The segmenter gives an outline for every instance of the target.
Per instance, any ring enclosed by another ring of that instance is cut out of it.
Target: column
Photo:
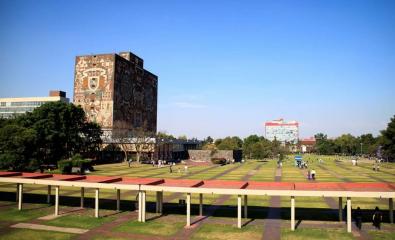
[[[139,191],[138,196],[138,221],[141,222],[142,222],[142,193],[143,192]]]
[[[393,198],[389,198],[389,217],[390,223],[394,223],[393,208]]]
[[[244,195],[244,218],[248,218],[248,196],[246,195]]]
[[[347,197],[347,232],[351,232],[351,198],[349,197]]]
[[[341,222],[343,220],[342,215],[343,210],[342,205],[342,197],[339,197],[338,204],[338,210],[339,222]]]
[[[162,215],[163,213],[163,192],[160,192],[160,200],[159,211]]]
[[[237,213],[238,218],[237,225],[238,228],[241,228],[241,211],[242,213],[241,206],[241,195],[238,195],[238,199],[237,200],[238,204]]]
[[[189,193],[187,193],[187,200],[186,198],[187,202],[186,200],[187,204],[186,202],[187,206],[187,222],[186,226],[189,227],[191,224],[190,220],[191,208],[191,194]]]
[[[59,214],[59,186],[55,186],[55,216],[58,216]]]
[[[294,196],[291,196],[291,230],[294,231],[295,229],[295,200]]]
[[[23,194],[23,184],[19,183],[18,186],[18,210],[22,210],[22,206]]]
[[[98,218],[99,216],[99,190],[97,187],[95,190],[95,217]]]
[[[160,211],[160,193],[162,192],[156,192],[156,213],[159,213]]]
[[[51,196],[51,185],[48,185],[47,194],[47,203],[50,204]]]
[[[202,216],[203,214],[203,195],[201,192],[199,195],[199,216]]]
[[[146,193],[144,190],[142,193],[142,214],[141,212],[142,216],[142,222],[145,222],[146,218]]]
[[[121,194],[120,189],[117,189],[117,211],[120,211],[120,200]]]
[[[82,208],[84,208],[84,187],[82,187],[81,190],[80,206]]]
[[[19,196],[19,183],[17,183],[16,186],[16,202],[18,202]]]

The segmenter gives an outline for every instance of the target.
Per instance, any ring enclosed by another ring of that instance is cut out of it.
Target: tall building
[[[286,122],[282,119],[278,119],[280,120],[275,120],[266,122],[265,125],[265,136],[268,140],[272,141],[275,139],[283,143],[292,143],[296,144],[298,142],[299,134],[299,123],[296,121],[292,121]]]
[[[32,112],[36,108],[46,103],[51,102],[58,101],[69,102],[69,98],[66,98],[66,93],[62,91],[50,91],[49,96],[45,97],[31,97],[9,98],[0,98],[0,118],[11,118],[23,114],[27,112]]]
[[[119,53],[80,56],[76,56],[75,67],[74,92],[74,104],[79,105],[83,108],[88,119],[93,122],[97,122],[102,128],[104,132],[110,132],[114,129],[131,129],[139,127],[144,127],[147,131],[156,132],[157,126],[157,101],[158,77],[143,68],[143,59],[130,52],[123,52]]]

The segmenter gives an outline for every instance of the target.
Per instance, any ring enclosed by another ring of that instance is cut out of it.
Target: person
[[[357,226],[360,231],[362,227],[362,215],[360,207],[357,207],[355,214],[356,226]]]
[[[316,176],[316,172],[313,168],[311,171],[311,176],[312,180],[315,180]]]
[[[155,166],[155,161],[153,160],[152,159],[151,163],[154,168]]]
[[[129,169],[131,166],[132,160],[130,159],[128,159],[128,163]]]
[[[311,180],[311,171],[309,169],[308,172],[307,176],[308,180]]]
[[[172,170],[173,164],[170,164],[169,170],[171,174],[173,171]]]
[[[374,226],[378,229],[380,230],[381,229],[382,215],[382,214],[377,206],[376,205],[375,211],[373,215],[372,222],[373,222],[373,226]]]

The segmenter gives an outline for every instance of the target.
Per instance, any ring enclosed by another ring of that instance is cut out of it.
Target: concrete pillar
[[[142,191],[139,191],[138,196],[138,221],[141,222],[142,222]]]
[[[59,214],[59,186],[55,186],[55,216],[58,216]]]
[[[201,192],[199,195],[199,216],[202,216],[203,214],[203,195]]]
[[[394,223],[393,207],[393,198],[389,198],[389,217],[390,223]]]
[[[98,218],[99,218],[99,190],[97,187],[95,190],[95,217]]]
[[[81,190],[80,204],[80,208],[84,208],[84,187],[82,187]]]
[[[48,185],[47,194],[47,203],[50,204],[51,198],[51,185]]]
[[[163,192],[160,192],[160,200],[159,211],[162,215],[163,211]]]
[[[351,232],[351,218],[352,220],[351,211],[351,198],[349,197],[347,197],[347,232]]]
[[[120,203],[121,193],[120,189],[117,189],[117,211],[120,211]]]
[[[23,184],[19,183],[18,186],[18,210],[22,210],[23,193]]]
[[[160,199],[161,201],[160,196],[161,192],[156,192],[156,213],[159,213],[160,211]]]
[[[238,199],[237,200],[238,204],[237,213],[238,218],[237,223],[237,227],[240,228],[241,228],[241,211],[242,213],[241,206],[241,195],[238,195]]]
[[[141,214],[142,218],[142,222],[145,222],[146,218],[146,193],[144,190],[142,193],[142,210]]]
[[[187,197],[186,201],[187,207],[187,222],[186,226],[189,227],[191,224],[191,215],[190,217],[191,213],[191,194],[189,193],[187,193]]]
[[[19,183],[17,183],[16,186],[16,202],[18,202],[19,196]]]
[[[338,204],[338,211],[339,221],[340,223],[343,219],[342,214],[343,210],[342,205],[342,197],[339,197]]]
[[[291,196],[291,230],[294,231],[295,229],[295,200],[294,196]]]
[[[248,218],[248,196],[246,195],[244,195],[244,218]]]

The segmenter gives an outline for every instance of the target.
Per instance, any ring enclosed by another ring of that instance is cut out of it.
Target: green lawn
[[[96,218],[93,216],[93,212],[91,211],[80,213],[75,213],[57,218],[56,219],[43,222],[43,224],[48,225],[63,227],[80,228],[87,229],[91,229],[102,225],[102,224],[110,222],[114,220],[118,217],[124,213],[120,213],[116,214],[115,212],[106,210],[101,210],[100,214],[105,215],[109,215],[104,217]]]
[[[72,239],[75,235],[73,234],[56,232],[42,231],[38,230],[20,229],[14,229],[11,231],[1,235],[0,239],[5,240],[18,240],[27,239],[54,240],[65,240]]]
[[[314,240],[334,240],[332,239],[346,240],[350,239],[350,240],[354,239],[351,233],[347,233],[344,229],[311,229],[313,228],[307,229],[302,229],[304,228],[300,229],[295,230],[297,231],[292,231],[289,229],[282,229],[281,232],[281,239],[288,240],[307,240],[305,239]]]
[[[143,164],[130,167],[125,163],[110,164],[95,166],[95,171],[90,175],[100,175],[134,177],[169,178],[207,180],[212,179],[233,180],[240,181],[244,180],[268,182],[274,181],[277,168],[275,159],[267,160],[249,160],[245,163],[222,166],[190,166],[186,173],[182,164],[173,168],[174,172],[170,173],[168,167],[159,168]],[[47,190],[46,186],[24,184],[24,200],[27,202],[36,197],[40,203],[24,203],[22,212],[18,210],[12,196],[16,189],[16,184],[0,183],[0,196],[11,196],[7,201],[0,201],[0,231],[4,232],[0,239],[68,239],[75,236],[70,234],[17,229],[9,229],[8,224],[16,222],[29,222],[43,216],[53,214],[54,207],[45,204]],[[316,169],[318,182],[395,182],[395,163],[383,163],[379,172],[372,171],[371,163],[364,160],[360,161],[358,166],[352,166],[350,157],[321,156],[305,154],[304,159],[308,161],[309,169]],[[118,213],[114,211],[115,205],[116,191],[109,189],[100,190],[100,215],[108,217],[94,218],[93,207],[94,189],[86,189],[85,193],[87,210],[72,213],[53,220],[38,221],[42,224],[65,227],[93,229],[114,220],[133,209],[136,191],[121,191],[122,204],[124,212]],[[237,195],[232,195],[227,197],[215,211],[214,215],[201,225],[193,234],[192,239],[261,239],[264,228],[263,224],[250,224],[240,229],[235,228],[237,212]],[[164,193],[165,200],[171,198],[167,203],[173,203],[173,209],[165,208],[165,215],[140,224],[135,218],[114,228],[114,232],[141,234],[149,236],[158,236],[171,237],[183,230],[185,225],[185,208],[178,206],[179,199],[185,199],[186,194],[170,193]],[[337,203],[338,198],[326,199],[319,197],[296,197],[296,218],[302,220],[327,221],[337,221],[337,210],[331,210],[328,203],[333,202]],[[284,227],[281,231],[282,239],[353,239],[352,235],[345,232],[344,228],[317,229],[313,228],[300,228],[293,232]],[[249,219],[243,219],[243,223],[254,219],[264,222],[269,211],[271,196],[248,196],[248,213]],[[293,156],[288,156],[283,164],[281,181],[302,182],[307,182],[306,174],[307,170],[295,169]],[[352,208],[360,207],[365,210],[372,210],[377,206],[384,211],[388,211],[388,199],[360,198],[352,198]],[[60,187],[60,200],[61,210],[71,207],[70,200],[79,203],[80,189],[71,187]],[[388,224],[387,230],[375,231],[368,232],[372,239],[395,239],[393,228]],[[281,197],[281,211],[282,221],[288,224],[290,215],[290,197]],[[215,194],[204,194],[204,213],[223,196]],[[192,214],[197,214],[198,194],[192,194]],[[156,192],[147,192],[147,206],[152,205],[156,198]],[[104,235],[97,235],[92,239],[123,239],[121,238],[109,238]],[[156,217],[154,213],[147,212],[147,218]],[[319,158],[324,159],[323,163],[318,163]],[[192,215],[193,220],[197,215]]]
[[[219,224],[205,224],[197,230],[193,235],[191,239],[196,240],[230,240],[230,239],[234,240],[257,239],[261,239],[262,235],[262,226],[256,226],[252,225],[243,227],[244,228],[239,229],[231,225]]]
[[[133,220],[123,224],[115,228],[114,231],[125,232],[140,234],[150,235],[165,236],[171,236],[177,233],[181,229],[185,226],[185,219],[181,217],[175,216],[170,217],[166,217],[160,218],[153,220],[148,220],[144,223],[138,222],[137,220]]]

